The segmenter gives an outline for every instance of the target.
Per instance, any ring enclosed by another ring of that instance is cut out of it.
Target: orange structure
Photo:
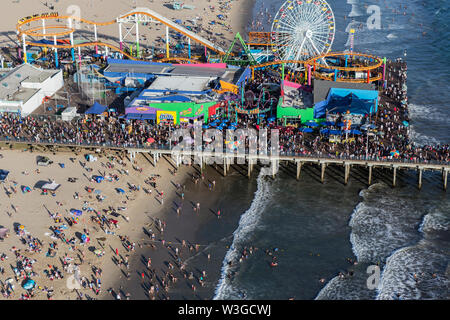
[[[368,54],[349,52],[333,52],[311,58],[305,62],[305,68],[308,69],[309,74],[308,79],[313,78],[331,81],[357,83],[368,83],[382,80],[383,76],[382,69],[384,62],[381,58]],[[345,66],[331,65],[326,63],[326,58],[336,58],[340,61],[345,62]]]

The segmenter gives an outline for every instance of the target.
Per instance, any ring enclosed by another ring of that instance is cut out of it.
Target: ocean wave
[[[400,198],[393,193],[391,188],[382,183],[377,183],[359,194],[365,199],[356,206],[350,220],[349,225],[352,230],[350,235],[353,251],[359,262],[382,262],[395,250],[418,240],[420,235],[417,231],[417,227],[423,215],[420,209],[420,203],[412,201],[406,198]]]
[[[365,271],[365,266],[362,266],[355,270],[353,276],[344,276],[346,277],[337,276],[331,279],[326,285],[318,294],[314,300],[373,300],[376,296],[376,291],[368,289],[367,284],[367,279],[368,275]]]
[[[214,300],[222,300],[250,298],[245,290],[238,288],[228,276],[229,273],[236,272],[236,262],[240,256],[240,252],[245,242],[248,241],[249,237],[258,226],[263,212],[270,200],[270,184],[267,180],[266,182],[264,174],[260,174],[257,180],[257,190],[253,201],[249,209],[241,216],[238,227],[233,234],[233,242],[224,259],[222,269],[221,276],[215,292]],[[228,262],[234,262],[233,266],[229,266]]]
[[[433,299],[448,299],[448,290],[449,280],[446,274],[446,270],[448,267],[448,254],[425,240],[421,240],[417,245],[402,248],[396,251],[387,259],[385,268],[383,269],[376,299],[381,300],[387,300],[400,299],[404,300]]]
[[[409,129],[409,137],[411,141],[417,145],[421,146],[426,145],[436,145],[440,144],[440,142],[437,138],[430,136],[417,132],[416,127],[415,125],[411,125]]]
[[[448,213],[450,212],[449,204],[448,203],[444,205],[447,211],[441,211],[440,208],[429,214],[425,216],[422,223],[419,228],[419,232],[428,233],[439,231],[448,231],[450,228],[450,217]]]
[[[422,105],[411,103],[409,104],[408,105],[408,111],[411,118],[414,122],[414,119],[422,119],[435,121],[440,122],[442,121],[442,113],[439,109],[438,107],[435,107],[431,105]]]

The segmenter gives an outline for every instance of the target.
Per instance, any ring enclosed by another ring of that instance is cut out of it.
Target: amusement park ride
[[[271,32],[250,32],[247,44],[238,32],[235,37],[234,41],[227,51],[196,33],[147,8],[137,8],[112,21],[100,23],[70,16],[60,16],[56,13],[37,15],[20,19],[16,27],[19,40],[22,43],[24,62],[27,58],[27,46],[36,46],[54,49],[56,66],[58,66],[58,49],[70,49],[73,61],[75,61],[75,48],[78,48],[78,59],[82,60],[81,47],[94,47],[98,55],[100,47],[104,47],[104,52],[108,56],[108,50],[112,50],[132,60],[142,60],[139,47],[139,26],[143,23],[162,23],[166,28],[166,57],[160,62],[176,61],[180,62],[197,63],[191,54],[191,40],[205,48],[205,57],[208,49],[217,54],[222,62],[251,69],[252,79],[255,75],[255,71],[267,68],[276,69],[284,77],[285,71],[302,74],[301,81],[311,85],[311,79],[314,78],[332,81],[368,83],[383,80],[385,75],[385,60],[377,57],[353,52],[353,45],[350,52],[330,53],[335,35],[335,21],[333,11],[327,2],[323,0],[287,1],[281,7],[274,19]],[[169,30],[173,30],[182,35],[188,42],[188,57],[170,57],[170,41]],[[98,38],[98,27],[118,25],[119,44],[107,42]],[[90,25],[94,30],[94,37],[92,41],[74,42],[74,35],[77,31],[73,23]],[[258,64],[252,53],[251,47],[265,47],[275,60]],[[136,36],[128,51],[126,39],[134,29]],[[240,44],[243,49],[238,52],[234,51],[236,44]],[[123,35],[123,26],[128,26],[127,33]],[[46,25],[47,21],[58,22],[52,25]],[[38,42],[35,38],[42,38]],[[133,55],[134,44],[136,49]],[[35,26],[40,21],[41,25]]]

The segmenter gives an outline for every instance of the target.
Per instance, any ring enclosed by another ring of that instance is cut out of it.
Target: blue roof
[[[95,102],[93,106],[86,111],[85,114],[96,114],[98,115],[104,113],[107,108],[107,106],[104,106],[100,104],[97,102]]]

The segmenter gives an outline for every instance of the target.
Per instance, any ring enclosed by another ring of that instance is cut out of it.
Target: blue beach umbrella
[[[358,130],[354,129],[355,130],[350,130],[351,134],[360,135],[362,134],[362,132]]]
[[[34,280],[30,279],[26,279],[22,285],[22,287],[26,290],[30,290],[34,288],[36,284]]]
[[[76,216],[81,216],[83,214],[82,211],[74,209],[72,209],[71,208],[70,213]]]
[[[405,127],[408,127],[409,126],[409,122],[405,121],[402,122]]]
[[[330,132],[330,130],[328,129],[324,129],[320,130],[320,133],[323,134],[329,134]]]
[[[125,194],[125,191],[121,188],[116,188],[116,191],[121,194]]]
[[[301,128],[300,131],[304,133],[312,133],[313,131],[313,129],[309,128]]]
[[[342,131],[340,130],[330,130],[330,134],[333,135],[342,135]]]

